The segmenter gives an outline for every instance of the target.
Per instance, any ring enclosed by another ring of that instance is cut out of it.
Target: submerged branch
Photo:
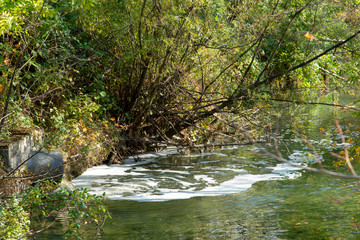
[[[311,105],[324,105],[328,106],[339,107],[343,109],[348,109],[353,110],[357,112],[360,112],[360,109],[355,108],[354,106],[350,106],[335,104],[328,103],[316,102],[311,102],[297,101],[282,99],[275,99],[271,98],[268,100],[275,101],[286,102],[298,104]]]
[[[330,176],[348,179],[356,179],[360,180],[360,176],[356,175],[349,175],[338,173],[332,171],[310,167],[299,164],[289,161],[284,158],[277,156],[276,155],[271,153],[258,144],[254,142],[253,144],[259,148],[261,152],[262,152],[267,156],[268,156],[274,159],[287,164],[293,167],[299,168],[307,171],[325,174]],[[252,140],[245,130],[241,130],[239,129],[243,134],[246,137],[251,141]]]
[[[239,127],[234,124],[232,124],[232,126],[245,136],[249,141],[253,143],[253,145],[259,148],[261,152],[263,152],[265,155],[270,157],[274,159],[287,164],[293,167],[299,168],[307,171],[325,174],[330,176],[348,179],[356,179],[360,180],[360,176],[358,176],[352,168],[352,171],[351,171],[353,175],[349,175],[338,173],[332,171],[310,167],[299,164],[289,161],[284,158],[271,153],[255,142],[253,142],[253,140],[249,135],[247,131],[239,128]],[[348,164],[350,171],[352,167],[351,163],[347,162]]]

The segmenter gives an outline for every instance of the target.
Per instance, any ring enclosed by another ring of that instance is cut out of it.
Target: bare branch
[[[343,145],[344,145],[345,160],[349,169],[349,170],[354,176],[358,176],[357,175],[349,159],[349,156],[347,144],[346,144],[344,135],[343,134],[342,130],[337,119],[336,118],[335,122],[337,129],[341,137]]]
[[[321,105],[337,107],[344,109],[355,110],[353,111],[360,112],[360,110],[355,108],[356,107],[343,105],[327,103],[317,102],[310,102],[296,101],[281,99],[277,99],[271,98],[268,100],[275,101],[286,102],[298,104],[311,105]]]

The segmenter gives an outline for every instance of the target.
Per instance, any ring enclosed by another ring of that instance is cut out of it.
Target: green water
[[[357,228],[357,223],[360,219],[360,214],[358,205],[359,200],[354,197],[335,205],[332,200],[347,193],[348,188],[340,181],[334,181],[326,177],[311,176],[307,175],[295,180],[259,182],[246,192],[227,196],[213,197],[202,197],[185,200],[179,200],[157,203],[147,203],[126,201],[122,202],[108,202],[110,209],[113,214],[113,219],[105,226],[103,239],[278,239],[360,239],[360,233]]]
[[[197,197],[184,200],[175,200],[163,202],[110,201],[106,202],[113,217],[105,223],[102,236],[97,239],[249,239],[360,239],[360,223],[359,194],[355,193],[350,197],[336,204],[334,200],[343,197],[351,191],[351,181],[346,182],[317,174],[303,173],[302,177],[292,180],[270,181],[263,181],[254,184],[251,189],[241,193],[223,196],[211,197]],[[43,239],[62,239],[61,235],[50,231],[45,234]],[[93,239],[95,233],[91,229],[87,229],[88,233],[86,239]]]
[[[360,194],[355,187],[357,183],[353,180],[343,180],[319,174],[300,171],[296,171],[297,177],[286,176],[279,180],[261,181],[256,182],[248,189],[232,194],[216,196],[200,196],[187,199],[176,199],[158,202],[122,200],[106,201],[112,216],[104,225],[102,234],[97,239],[234,239],[360,239]],[[216,155],[196,156],[192,157],[177,155],[156,160],[156,168],[153,162],[143,166],[152,178],[151,171],[158,170],[188,171],[188,182],[192,181],[190,177],[197,173],[211,176],[219,183],[228,181],[235,177],[232,171],[225,170],[231,168],[238,168],[246,171],[251,174],[269,174],[269,166],[276,166],[277,162],[264,156],[254,147],[243,147],[236,149],[218,150]],[[334,118],[339,119],[341,126],[347,126],[351,122],[351,128],[359,129],[359,120],[349,112],[339,111],[330,107],[322,106],[311,106],[298,111],[297,116],[303,116],[303,123],[309,130],[307,137],[314,145],[322,157],[324,166],[328,169],[333,169],[333,164],[336,159],[328,153],[337,149],[332,149],[333,144],[330,140],[336,138],[333,131],[336,127],[333,122]],[[301,140],[294,137],[291,131],[291,123],[285,123],[282,128],[282,140],[286,145],[281,146],[281,151],[284,156],[288,156],[297,151],[301,153],[312,152],[309,146]],[[40,235],[37,239],[61,239],[62,226],[60,222],[57,226]],[[185,176],[174,176],[166,187],[173,189],[182,188],[176,180]],[[83,231],[86,235],[85,239],[93,239],[95,234],[93,230],[89,228]],[[327,131],[328,135],[319,134],[319,126]],[[340,172],[347,173],[346,168],[339,168]],[[360,172],[360,167],[355,165],[356,169]]]

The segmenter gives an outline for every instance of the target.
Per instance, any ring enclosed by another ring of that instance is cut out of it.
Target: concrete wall
[[[24,161],[28,159],[32,148],[33,142],[33,137],[29,134],[17,134],[5,140],[0,140],[0,160],[8,172],[14,169],[18,166]],[[19,170],[25,170],[26,166],[22,166]]]
[[[62,176],[64,172],[63,159],[61,153],[57,151],[32,151],[33,145],[33,139],[32,135],[28,134],[17,134],[6,140],[0,140],[0,160],[5,169],[4,169],[7,173],[15,169],[25,161],[28,161],[22,165],[19,169],[21,171],[26,170],[34,175],[34,179],[47,179],[51,178],[57,180],[61,180]]]

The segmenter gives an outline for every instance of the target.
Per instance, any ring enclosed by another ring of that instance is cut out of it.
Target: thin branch
[[[258,144],[254,142],[253,141],[253,145],[254,145],[260,149],[260,151],[264,153],[265,155],[270,157],[274,159],[287,164],[294,167],[302,169],[307,171],[325,174],[330,176],[342,178],[347,179],[355,179],[360,180],[360,176],[354,175],[347,175],[323,169],[319,169],[306,166],[289,161],[283,158],[277,156],[264,149],[263,147]],[[245,130],[240,130],[250,141],[252,140],[249,136]]]
[[[357,175],[349,159],[349,156],[347,144],[346,144],[344,135],[343,134],[342,130],[337,119],[336,118],[335,122],[337,129],[341,137],[343,145],[344,145],[345,160],[347,164],[349,170],[352,174],[353,176],[357,176]]]
[[[2,129],[7,115],[9,103],[10,101],[11,95],[13,88],[14,81],[17,70],[17,68],[18,60],[15,65],[15,68],[12,75],[8,90],[7,97],[4,108],[3,113],[3,115],[0,121],[0,133]]]
[[[335,107],[339,107],[343,109],[349,109],[353,110],[357,112],[360,112],[360,110],[355,108],[356,107],[343,105],[327,103],[317,102],[311,102],[297,101],[282,99],[275,99],[271,98],[268,100],[275,101],[286,102],[298,104],[311,105],[323,105]]]
[[[318,161],[318,165],[319,163],[320,168],[323,168],[320,156],[317,152],[314,147],[308,139],[303,135],[302,137],[303,139],[313,151],[315,156],[316,156],[316,157]]]
[[[334,45],[321,53],[306,61],[301,63],[282,72],[269,77],[263,81],[259,82],[257,82],[251,86],[254,88],[261,86],[260,85],[266,84],[272,81],[277,78],[287,74],[296,70],[307,65],[316,60],[327,54],[331,51],[338,48],[351,40],[360,34],[360,30],[359,30],[345,40]]]
[[[353,170],[353,175],[347,175],[323,169],[319,169],[306,166],[289,161],[281,157],[275,155],[271,153],[255,142],[253,140],[249,135],[247,131],[239,128],[237,125],[230,123],[236,129],[240,132],[251,142],[257,147],[267,156],[268,156],[274,159],[287,164],[294,167],[302,169],[307,171],[325,174],[331,176],[348,179],[356,179],[360,180],[360,176],[356,175],[356,174]],[[351,164],[350,165],[352,168]]]
[[[141,30],[142,19],[144,12],[144,11],[146,4],[146,0],[144,0],[143,3],[141,10],[139,22],[138,31],[139,45],[140,49],[142,49],[142,45],[141,32],[142,28]]]
[[[304,10],[306,6],[305,6],[295,13],[291,18],[288,24],[282,34],[279,41],[278,42],[275,48],[272,52],[270,57],[262,71],[258,76],[256,82],[259,82],[262,76],[268,68],[270,64],[273,60],[277,51],[279,48],[281,44],[282,44],[287,32],[291,25],[294,19]]]
[[[325,69],[321,67],[319,67],[320,70],[326,73],[331,75],[332,76],[333,76],[342,80],[346,80],[344,81],[348,80],[336,74]]]
[[[318,5],[323,2],[323,0],[318,2],[317,2],[311,5],[309,5],[302,7],[301,8],[290,11],[285,11],[278,14],[274,14],[269,16],[272,17],[276,17],[289,14],[290,13],[294,13],[295,11],[295,13],[299,11],[301,11],[305,9],[314,7],[314,6]]]

